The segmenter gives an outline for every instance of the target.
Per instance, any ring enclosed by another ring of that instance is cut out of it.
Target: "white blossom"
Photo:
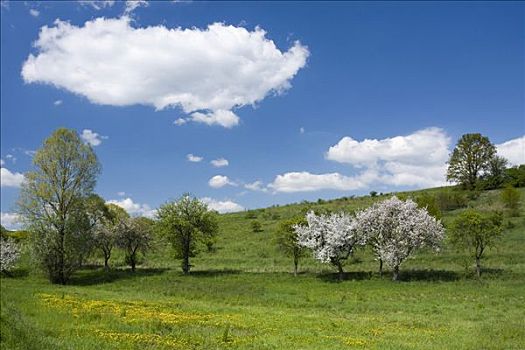
[[[349,214],[343,213],[334,213],[327,215],[316,215],[313,211],[306,214],[307,225],[299,225],[293,226],[298,236],[298,244],[312,250],[315,258],[324,263],[331,263],[339,268],[340,273],[342,273],[341,267],[343,260],[347,259],[352,253],[355,246],[366,244],[366,237],[357,230],[353,219]]]
[[[11,270],[14,266],[20,255],[20,251],[16,243],[11,240],[1,238],[0,241],[0,270],[3,272],[7,272]]]
[[[377,259],[385,263],[394,270],[394,279],[396,279],[400,264],[411,255],[415,249],[426,246],[439,251],[439,243],[444,239],[444,228],[440,221],[429,215],[426,209],[418,208],[417,204],[411,200],[403,201],[394,196],[392,198],[375,204],[365,210],[356,213],[355,223],[357,230],[365,235],[372,246]]]

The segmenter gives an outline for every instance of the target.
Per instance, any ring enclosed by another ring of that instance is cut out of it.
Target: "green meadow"
[[[299,262],[300,274],[294,278],[292,260],[277,250],[274,237],[278,222],[308,210],[353,210],[366,207],[374,201],[386,198],[365,196],[274,207],[220,216],[220,233],[214,248],[192,259],[191,275],[184,276],[167,243],[158,237],[153,251],[147,254],[134,274],[125,266],[123,254],[118,252],[111,258],[112,270],[105,273],[100,257],[93,256],[66,286],[50,284],[42,273],[31,269],[27,248],[13,276],[1,276],[1,349],[478,349],[525,349],[525,205],[522,199],[519,217],[505,216],[505,233],[497,247],[488,250],[482,262],[484,268],[481,281],[474,276],[474,261],[445,243],[440,253],[421,251],[403,265],[399,282],[391,282],[389,271],[381,278],[377,272],[378,264],[367,249],[358,250],[345,267],[345,279],[339,282],[335,269],[306,257]],[[470,198],[468,205],[475,207],[499,202],[499,191],[488,191]],[[443,222],[447,225],[462,209],[443,211]],[[253,233],[252,221],[261,222],[262,232]],[[525,199],[525,189],[520,189],[521,197]],[[430,193],[447,189],[429,189]]]

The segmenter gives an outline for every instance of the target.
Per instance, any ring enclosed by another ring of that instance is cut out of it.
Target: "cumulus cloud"
[[[268,187],[272,189],[276,192],[306,192],[322,190],[341,190],[343,191],[354,190],[365,187],[366,183],[358,177],[345,176],[339,173],[314,174],[304,171],[302,172],[291,172],[280,175],[278,175],[272,183]]]
[[[209,162],[215,167],[224,167],[229,165],[229,161],[227,159],[223,158],[219,158]]]
[[[118,200],[110,200],[105,203],[114,204],[119,206],[126,210],[131,216],[142,216],[146,217],[151,218],[156,214],[156,210],[152,209],[149,205],[145,204],[136,203],[129,197],[124,199]]]
[[[356,175],[348,176],[338,173],[313,174],[309,172],[290,172],[278,175],[268,187],[277,192],[296,192],[326,190],[339,190],[344,191],[368,188],[372,185],[382,185],[424,187],[440,186],[445,184],[446,164],[449,153],[450,137],[440,128],[427,128],[408,135],[382,139],[367,139],[359,141],[347,136],[342,138],[338,143],[331,147],[325,155],[327,159],[350,165],[357,171]]]
[[[30,15],[34,17],[38,17],[40,13],[38,10],[34,9],[30,9],[29,11]]]
[[[22,173],[14,172],[14,173],[7,169],[8,168],[1,167],[0,169],[1,187],[20,187],[24,181],[25,179],[24,175]]]
[[[239,124],[239,117],[232,111],[237,108],[258,103],[271,94],[280,94],[291,87],[290,81],[305,64],[309,53],[308,48],[296,41],[288,51],[280,51],[274,43],[266,37],[266,32],[260,28],[250,31],[245,28],[219,23],[210,24],[207,28],[168,28],[162,25],[138,28],[132,27],[129,16],[118,18],[98,18],[87,22],[81,27],[57,19],[52,27],[43,26],[34,45],[37,52],[30,55],[24,63],[21,74],[26,83],[43,83],[67,90],[87,98],[93,103],[114,106],[149,105],[158,110],[179,106],[188,116],[182,120],[229,127]]]
[[[213,199],[209,197],[205,197],[200,199],[203,203],[207,204],[209,209],[218,211],[219,213],[223,213],[236,212],[244,210],[244,207],[237,203],[229,200],[224,201],[220,201]]]
[[[329,148],[325,158],[341,163],[351,164],[354,168],[378,171],[377,179],[381,182],[398,186],[437,186],[445,184],[446,163],[449,155],[450,137],[440,128],[427,128],[408,135],[382,139],[366,139],[362,141],[357,141],[350,137],[344,137],[335,145]]]
[[[95,132],[89,129],[84,129],[81,134],[80,136],[84,141],[92,146],[97,146],[101,144],[102,143],[102,139],[106,139],[109,137],[105,136],[102,136]]]
[[[201,162],[203,159],[203,157],[192,155],[194,154],[187,154],[187,156],[186,156],[188,161],[193,162]]]
[[[20,228],[20,218],[18,214],[14,213],[4,212],[0,212],[0,217],[1,225],[5,228],[9,230],[16,230]]]
[[[496,145],[498,155],[499,155],[507,159],[511,165],[518,165],[525,164],[525,134],[524,136],[514,139],[505,142],[500,144]]]
[[[112,7],[116,1],[112,0],[79,0],[78,2],[83,6],[89,6],[96,10],[100,10],[105,8],[108,7]]]
[[[244,185],[245,188],[252,191],[257,191],[266,192],[267,190],[262,181],[258,180],[251,183],[248,183]]]
[[[237,184],[229,179],[227,176],[220,175],[216,175],[211,178],[208,183],[210,187],[216,188],[220,188],[225,186],[227,185],[236,186]]]

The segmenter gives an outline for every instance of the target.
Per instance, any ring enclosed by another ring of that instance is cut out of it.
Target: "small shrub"
[[[257,217],[257,213],[254,211],[248,211],[247,213],[246,211],[245,218],[248,219],[256,219]]]
[[[262,224],[258,221],[253,221],[251,224],[252,231],[255,233],[258,233],[263,231],[262,226]]]
[[[507,208],[510,212],[512,217],[513,216],[519,216],[519,209],[520,199],[521,195],[519,191],[514,188],[510,186],[507,186],[501,193],[500,197],[506,209]]]

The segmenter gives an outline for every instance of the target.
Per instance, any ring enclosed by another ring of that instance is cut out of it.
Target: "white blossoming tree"
[[[0,240],[0,268],[1,272],[5,273],[9,273],[9,272],[14,266],[20,255],[20,251],[16,243],[11,240],[2,238]]]
[[[295,225],[294,228],[297,234],[298,244],[312,250],[315,258],[324,263],[330,263],[338,269],[340,280],[344,275],[343,266],[344,261],[350,257],[353,251],[356,246],[366,244],[366,237],[356,230],[355,224],[353,219],[349,214],[343,213],[334,213],[327,215],[317,215],[311,211],[306,214],[307,225]]]
[[[399,275],[399,266],[417,249],[425,246],[439,251],[439,246],[444,237],[444,228],[440,221],[429,215],[426,209],[418,207],[416,203],[411,200],[402,201],[394,196],[392,198],[375,204],[365,210],[356,213],[355,224],[356,229],[366,237],[380,263],[380,274],[383,262],[393,269],[393,280],[397,280]]]

